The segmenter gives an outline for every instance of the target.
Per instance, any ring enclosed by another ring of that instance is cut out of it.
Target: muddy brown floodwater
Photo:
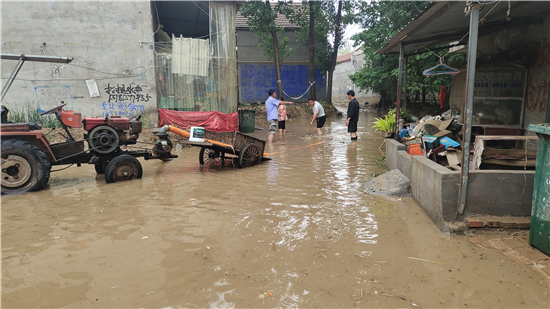
[[[314,307],[337,308],[360,307],[456,308],[484,307],[549,308],[548,284],[539,273],[471,243],[465,235],[449,236],[439,231],[416,203],[410,198],[388,198],[369,195],[362,188],[365,180],[386,170],[375,162],[383,155],[378,149],[383,139],[369,129],[375,114],[362,112],[358,142],[351,142],[343,118],[328,119],[324,137],[302,138],[309,130],[308,119],[289,121],[284,143],[276,142],[265,152],[273,152],[272,160],[250,168],[202,167],[198,161],[199,148],[186,148],[176,151],[180,158],[164,163],[156,160],[142,161],[144,172],[141,180],[106,184],[102,175],[96,176],[93,166],[74,167],[53,173],[47,188],[39,192],[2,197],[2,308],[39,308],[82,307],[95,308]],[[265,139],[267,131],[255,131],[255,136]]]

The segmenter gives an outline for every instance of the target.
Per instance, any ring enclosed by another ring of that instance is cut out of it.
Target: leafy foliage
[[[50,114],[41,116],[36,106],[29,105],[20,109],[14,109],[10,110],[8,115],[9,121],[16,123],[25,123],[34,122],[40,125],[45,128],[62,128],[60,123],[55,116]]]
[[[272,32],[275,31],[278,39],[279,51],[279,60],[281,61],[289,56],[293,53],[292,49],[288,47],[289,40],[287,36],[283,36],[285,28],[276,26],[275,21],[278,14],[283,14],[288,11],[288,5],[283,2],[279,2],[271,9],[262,1],[245,1],[240,8],[241,15],[246,18],[250,30],[258,35],[258,45],[262,50],[261,54],[271,61],[275,61],[275,50],[273,41]]]
[[[357,19],[365,30],[353,37],[363,48],[365,56],[365,66],[360,70],[350,77],[356,86],[364,90],[371,90],[382,95],[384,100],[392,100],[395,96],[397,87],[399,60],[397,55],[380,55],[374,53],[379,49],[415,17],[426,8],[430,1],[387,1],[375,0],[367,2],[361,2],[357,9],[359,13]],[[409,94],[415,91],[424,91],[432,92],[439,91],[441,86],[451,85],[452,75],[424,76],[421,71],[439,64],[440,57],[448,53],[446,48],[437,52],[430,52],[407,57],[407,89]],[[467,57],[463,54],[450,54],[445,56],[445,64],[459,69],[465,67]]]
[[[393,132],[395,128],[395,122],[396,124],[395,118],[395,114],[392,115],[388,113],[384,117],[376,118],[374,122],[373,123],[374,125],[375,126],[371,127],[377,131],[385,133],[389,132]]]
[[[314,21],[315,57],[315,67],[323,72],[328,70],[332,54],[333,49],[327,38],[330,31],[330,26],[329,19],[325,10],[323,1],[313,1]],[[284,4],[281,10],[286,17],[294,24],[300,27],[300,29],[295,31],[295,36],[298,42],[307,47],[309,46],[309,1],[302,1],[300,5],[289,3]]]
[[[400,108],[400,117],[402,120],[403,118],[405,123],[413,121],[412,120],[411,116],[409,112],[406,108]],[[392,115],[395,117],[396,108],[395,108],[388,110],[388,114]]]

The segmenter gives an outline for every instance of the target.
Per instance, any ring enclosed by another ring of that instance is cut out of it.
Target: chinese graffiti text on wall
[[[530,80],[527,92],[527,109],[532,112],[537,111],[537,107],[539,112],[546,112],[547,98],[549,93],[549,86],[545,79],[541,84],[533,84],[530,77]]]
[[[122,102],[120,101],[129,102],[148,102],[151,97],[149,94],[142,94],[142,88],[138,85],[130,85],[126,88],[124,84],[112,86],[108,83],[104,90],[108,94],[109,98],[108,97],[108,102]]]
[[[117,103],[111,102],[103,102],[102,107],[102,116],[105,117],[116,115],[129,118],[141,112],[145,112],[145,105],[138,105],[131,102],[124,102],[122,101]]]

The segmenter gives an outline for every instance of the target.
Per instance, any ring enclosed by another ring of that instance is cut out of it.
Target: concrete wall
[[[262,50],[258,45],[258,35],[248,30],[241,29],[237,29],[237,56],[239,61],[256,62],[269,61],[261,54]],[[296,41],[295,33],[294,30],[288,30],[284,32],[283,37],[288,37],[289,42],[286,46],[294,52],[282,61],[286,62],[293,61],[308,62],[309,52],[307,47]]]
[[[369,104],[378,103],[380,100],[380,96],[370,91],[366,92],[355,87],[349,76],[353,74],[364,66],[365,61],[364,58],[364,54],[359,53],[351,57],[351,61],[349,61],[337,64],[333,75],[332,94],[332,102],[337,103],[349,103],[346,92],[350,90],[354,90],[356,94],[356,99],[362,104],[369,101]]]
[[[5,54],[19,54],[73,57],[74,61],[69,64],[57,64],[33,62],[25,63],[2,103],[13,111],[21,110],[27,106],[44,110],[57,106],[61,100],[68,104],[66,108],[76,110],[86,116],[103,116],[107,114],[116,114],[129,117],[137,113],[147,113],[149,127],[157,122],[154,60],[153,51],[153,34],[150,1],[117,1],[83,2],[77,1],[65,2],[57,1],[7,2],[3,1],[1,5],[2,27],[2,39],[1,52]],[[2,60],[2,77],[9,76],[17,61]],[[91,97],[86,84],[86,80],[95,80],[99,93],[99,97]]]
[[[398,151],[404,151],[406,150],[406,146],[400,143],[394,139],[393,138],[390,138],[386,139],[386,165],[388,169],[392,170],[398,168],[397,163]],[[408,177],[406,174],[404,175]]]
[[[267,91],[271,88],[276,89],[275,65],[261,54],[262,49],[258,47],[258,38],[256,34],[247,30],[237,30],[237,52],[239,83],[239,103],[264,102],[267,97]],[[277,94],[284,96],[285,100],[289,100],[301,102],[306,102],[309,96],[309,92],[304,95],[309,86],[309,69],[308,62],[309,56],[307,47],[296,41],[294,31],[285,31],[284,36],[289,38],[288,48],[292,49],[293,53],[288,57],[283,60],[281,70],[281,78],[284,91],[288,94]],[[316,69],[316,92],[317,100],[325,100],[326,96],[326,76]],[[299,100],[292,100],[290,97],[296,98],[302,96]]]
[[[547,100],[549,93],[550,69],[550,16],[545,18],[542,24],[538,23],[521,27],[505,29],[495,34],[479,38],[478,45],[478,52],[482,55],[489,55],[498,53],[498,49],[505,50],[520,49],[524,47],[534,48],[538,49],[537,55],[528,73],[527,90],[523,126],[526,131],[529,124],[534,124],[544,122],[547,108]]]
[[[422,156],[411,156],[403,149],[405,146],[389,138],[386,143],[386,164],[389,170],[396,168],[410,179],[412,196],[432,219],[442,230],[446,230],[449,222],[461,221],[463,217],[475,215],[516,216],[530,216],[534,184],[535,171],[482,170],[470,171],[466,208],[463,216],[457,216],[457,210],[460,176],[460,172],[450,170]]]
[[[524,107],[523,128],[526,135],[529,124],[533,124],[545,122],[548,102],[550,74],[550,17],[546,17],[541,25],[538,23],[521,27],[504,29],[494,34],[480,37],[478,41],[478,57],[488,58],[492,55],[497,55],[500,49],[512,54],[519,50],[531,52],[537,56],[532,60],[532,64],[528,72],[527,88]],[[453,109],[462,108],[465,98],[465,72],[461,72],[453,80],[451,96],[451,106]],[[494,57],[498,58],[502,58],[502,54]],[[529,148],[536,149],[535,145]]]

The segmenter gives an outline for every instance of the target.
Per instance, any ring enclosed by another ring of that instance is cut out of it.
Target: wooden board
[[[491,156],[496,156],[507,157],[505,158],[494,158],[492,159],[505,160],[519,160],[524,158],[527,156],[528,160],[530,159],[534,161],[536,160],[537,152],[536,150],[527,150],[527,151],[520,149],[484,149],[482,153],[482,159]]]
[[[490,158],[482,161],[482,164],[493,164],[497,165],[514,166],[521,167],[525,166],[530,167],[535,167],[536,165],[536,160],[521,161],[515,160],[502,160]]]
[[[476,135],[475,140],[523,140],[521,141],[528,140],[538,140],[538,136],[515,136],[495,135]]]

